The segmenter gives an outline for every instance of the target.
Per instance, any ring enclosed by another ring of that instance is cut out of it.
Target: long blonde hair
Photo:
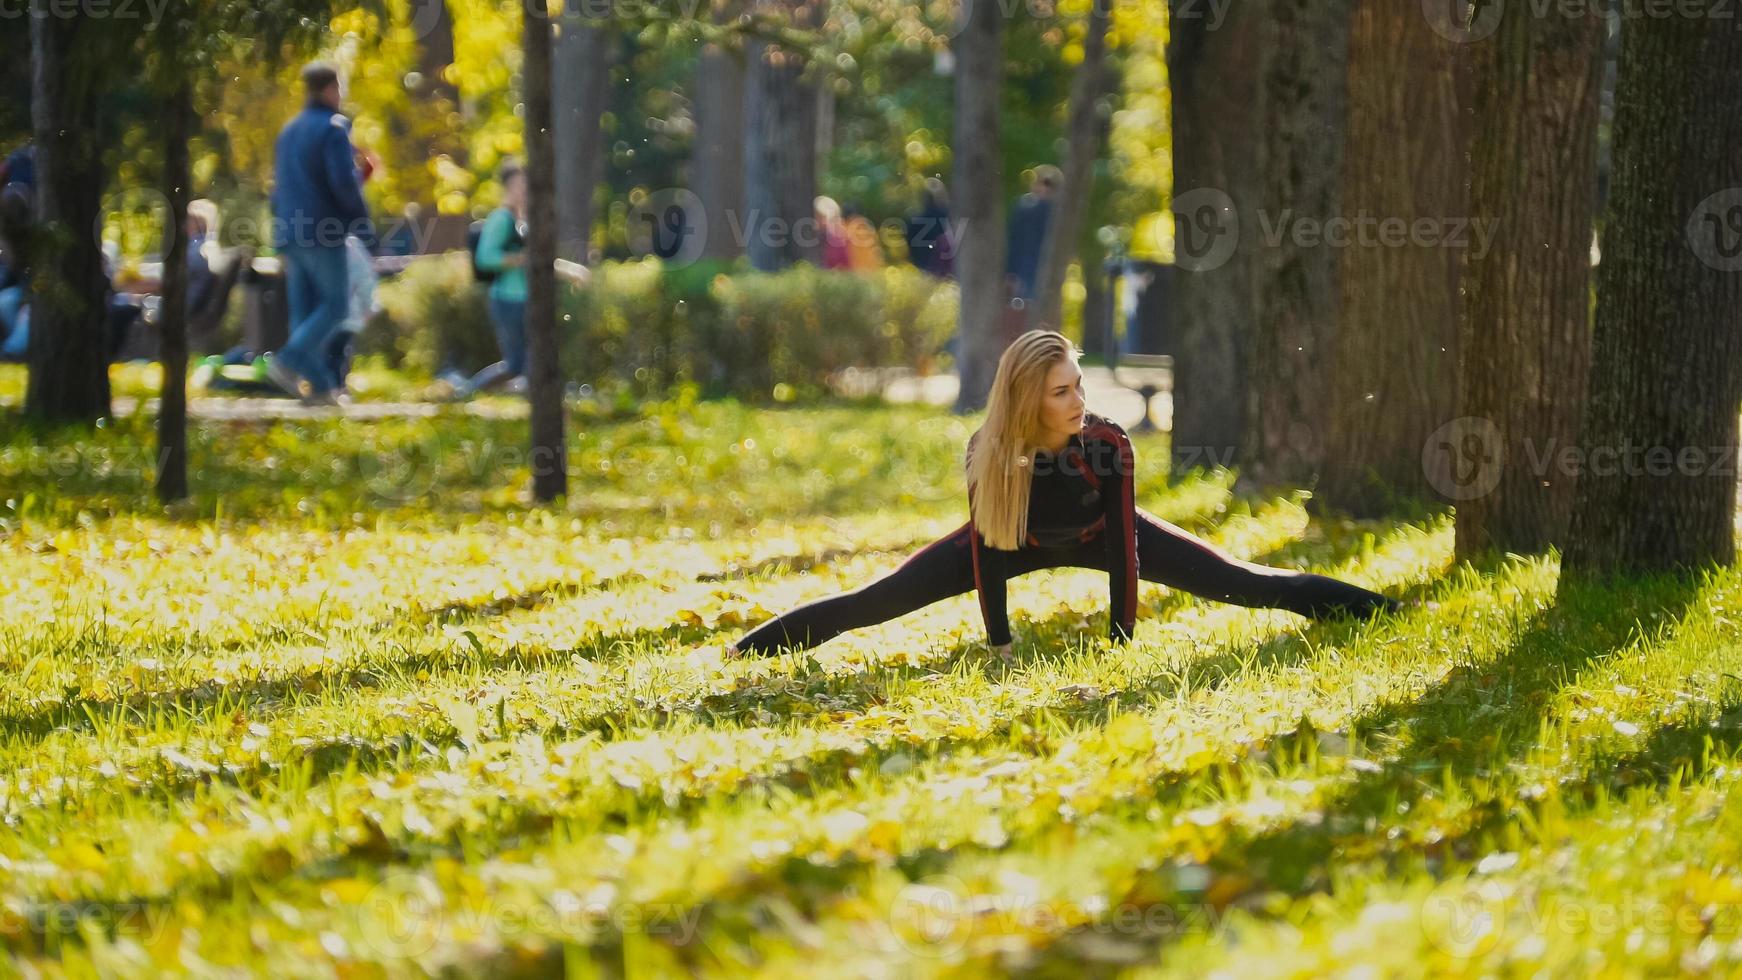
[[[1027,516],[1033,472],[1033,454],[1040,442],[1040,410],[1048,374],[1061,360],[1080,358],[1080,353],[1064,335],[1052,330],[1031,330],[1018,337],[1002,354],[991,388],[986,421],[969,441],[966,464],[972,524],[990,547],[1012,551],[1028,538]]]

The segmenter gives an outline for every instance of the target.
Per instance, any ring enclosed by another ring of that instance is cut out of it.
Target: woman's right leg
[[[1237,558],[1176,526],[1139,510],[1137,521],[1140,578],[1211,599],[1249,607],[1281,608],[1314,619],[1348,615],[1362,616],[1399,607],[1397,601],[1354,584],[1315,573],[1265,566]]]
[[[734,644],[743,653],[770,654],[780,647],[809,648],[850,630],[888,621],[941,600],[973,590],[974,585],[969,524],[965,525],[915,553],[894,571],[858,589],[807,603],[762,624]]]

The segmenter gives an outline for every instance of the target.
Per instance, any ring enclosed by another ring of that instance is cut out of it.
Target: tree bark
[[[601,122],[608,100],[615,31],[589,14],[593,4],[574,4],[564,9],[554,53],[553,109],[555,121],[558,253],[571,260],[588,263],[594,215],[594,194],[603,175],[604,157],[601,142]]]
[[[1492,248],[1466,251],[1461,419],[1448,440],[1427,450],[1428,467],[1446,478],[1438,488],[1457,503],[1456,552],[1461,561],[1495,550],[1532,554],[1564,541],[1576,484],[1571,474],[1538,471],[1531,460],[1577,440],[1590,364],[1590,249],[1596,189],[1596,144],[1604,27],[1600,16],[1538,18],[1523,4],[1506,5],[1492,38],[1468,46],[1473,62],[1474,135],[1471,164],[1471,213],[1495,220]],[[1435,452],[1443,449],[1447,456],[1437,468]]]
[[[1290,233],[1299,221],[1321,223],[1338,215],[1346,103],[1346,68],[1351,14],[1346,6],[1301,0],[1269,0],[1264,4],[1261,139],[1257,161],[1263,217],[1254,268],[1254,332],[1248,355],[1248,420],[1240,452],[1242,482],[1255,486],[1307,486],[1323,464],[1326,381],[1337,318],[1337,249]]]
[[[1083,60],[1077,68],[1067,102],[1066,150],[1062,188],[1057,192],[1041,253],[1036,296],[1031,307],[1030,326],[1059,329],[1062,322],[1062,291],[1069,266],[1076,253],[1093,186],[1095,164],[1103,151],[1102,122],[1113,110],[1108,100],[1112,75],[1106,64],[1106,38],[1112,3],[1108,0],[1092,0],[1083,43]],[[1084,277],[1098,274],[1098,270],[1084,270]]]
[[[457,114],[461,106],[460,94],[456,86],[448,80],[447,73],[455,59],[455,45],[451,17],[446,0],[411,0],[411,18],[417,43],[419,81],[412,91],[413,100],[418,104],[418,111],[437,121],[432,131],[434,135],[427,149],[430,157],[445,153],[461,166],[465,165],[467,157],[466,145],[457,128],[446,123],[451,114]]]
[[[1257,152],[1260,114],[1259,64],[1261,13],[1251,4],[1230,4],[1221,23],[1211,18],[1206,5],[1185,0],[1170,0],[1170,32],[1166,54],[1172,94],[1176,277],[1171,298],[1176,337],[1170,472],[1236,464],[1246,422],[1245,355],[1254,329],[1253,273],[1257,236],[1257,170],[1252,164]]]
[[[1579,477],[1561,582],[1733,564],[1737,556],[1734,535],[1739,402],[1742,393],[1742,178],[1742,37],[1726,19],[1669,17],[1629,20],[1624,27],[1614,126],[1613,181],[1604,224],[1589,400],[1579,442],[1586,461]]]
[[[158,326],[162,380],[157,425],[158,440],[156,491],[160,501],[167,503],[184,499],[189,493],[187,446],[187,410],[186,393],[188,354],[187,323],[187,250],[186,217],[191,185],[188,148],[193,126],[192,92],[185,82],[167,95],[163,107],[163,166],[160,189],[168,205]]]
[[[740,223],[747,234],[746,248],[754,269],[773,272],[799,261],[820,262],[821,240],[814,226],[814,201],[816,194],[816,121],[817,99],[814,86],[804,79],[804,54],[755,37],[746,44],[747,77],[745,94],[745,116],[749,134],[745,158],[745,219]],[[815,0],[763,0],[762,9],[774,11],[795,26],[809,26]]]
[[[730,233],[733,223],[745,220],[745,64],[743,52],[710,42],[702,52],[697,66],[696,133],[691,169],[691,185],[702,203],[705,234],[702,255],[710,259],[729,261],[744,253],[739,241]],[[717,23],[725,22],[736,5],[722,5],[713,12]]]
[[[977,2],[965,6],[967,17],[953,41],[955,56],[955,131],[953,141],[955,218],[965,230],[955,257],[959,287],[960,385],[954,411],[963,415],[985,407],[997,364],[1008,340],[1001,326],[1008,306],[1004,273],[1006,246],[999,108],[1003,78],[1002,21],[997,3]]]
[[[551,19],[543,0],[523,5],[523,92],[528,203],[527,264],[528,293],[526,306],[533,496],[537,502],[549,502],[567,493],[567,471],[559,336],[556,319],[554,162],[551,101]]]
[[[1453,237],[1463,231],[1465,247],[1476,241],[1467,224],[1468,73],[1457,43],[1436,33],[1418,5],[1362,0],[1353,14],[1348,62],[1348,116],[1341,190],[1343,217],[1350,220],[1347,246],[1339,248],[1339,322],[1328,395],[1325,464],[1312,504],[1320,511],[1337,510],[1359,517],[1378,517],[1400,499],[1426,500],[1433,490],[1422,461],[1429,438],[1457,410],[1460,247]]]
[[[92,422],[110,414],[110,391],[107,366],[110,346],[105,330],[107,281],[96,236],[105,179],[98,108],[99,86],[92,70],[75,53],[86,25],[83,17],[56,16],[46,0],[34,0],[30,25],[32,40],[32,113],[36,154],[36,219],[27,253],[31,271],[29,358],[26,415],[48,422]]]
[[[459,105],[458,89],[446,78],[446,71],[455,61],[455,49],[452,23],[446,0],[410,0],[411,18],[416,34],[420,80],[417,90],[420,98],[428,100],[445,100],[452,108]]]

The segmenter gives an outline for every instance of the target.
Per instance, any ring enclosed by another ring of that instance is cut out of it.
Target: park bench
[[[1151,419],[1150,406],[1157,393],[1172,391],[1173,361],[1167,332],[1166,303],[1171,267],[1145,262],[1147,279],[1140,284],[1128,281],[1127,286],[1139,289],[1135,321],[1126,325],[1136,335],[1123,344],[1116,328],[1124,304],[1118,302],[1120,280],[1128,278],[1128,264],[1116,258],[1106,264],[1108,302],[1104,303],[1103,345],[1109,369],[1115,383],[1140,394],[1144,399],[1144,414],[1132,431],[1149,431],[1157,428]]]

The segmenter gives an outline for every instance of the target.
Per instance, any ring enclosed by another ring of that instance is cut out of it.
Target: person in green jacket
[[[480,370],[455,391],[459,398],[502,385],[522,394],[526,387],[527,347],[525,330],[527,286],[524,224],[527,220],[526,172],[513,161],[504,165],[498,178],[504,189],[502,204],[488,215],[479,235],[476,263],[479,268],[495,274],[487,294],[487,309],[498,341],[501,360]],[[558,259],[556,272],[569,283],[583,284],[590,278],[586,267]]]
[[[523,229],[526,218],[526,182],[524,170],[515,163],[504,165],[499,178],[504,190],[502,204],[487,216],[479,238],[476,260],[478,267],[495,274],[488,291],[487,308],[497,339],[501,360],[482,369],[464,384],[458,393],[463,397],[507,383],[524,390],[526,363],[525,311],[527,293]]]

